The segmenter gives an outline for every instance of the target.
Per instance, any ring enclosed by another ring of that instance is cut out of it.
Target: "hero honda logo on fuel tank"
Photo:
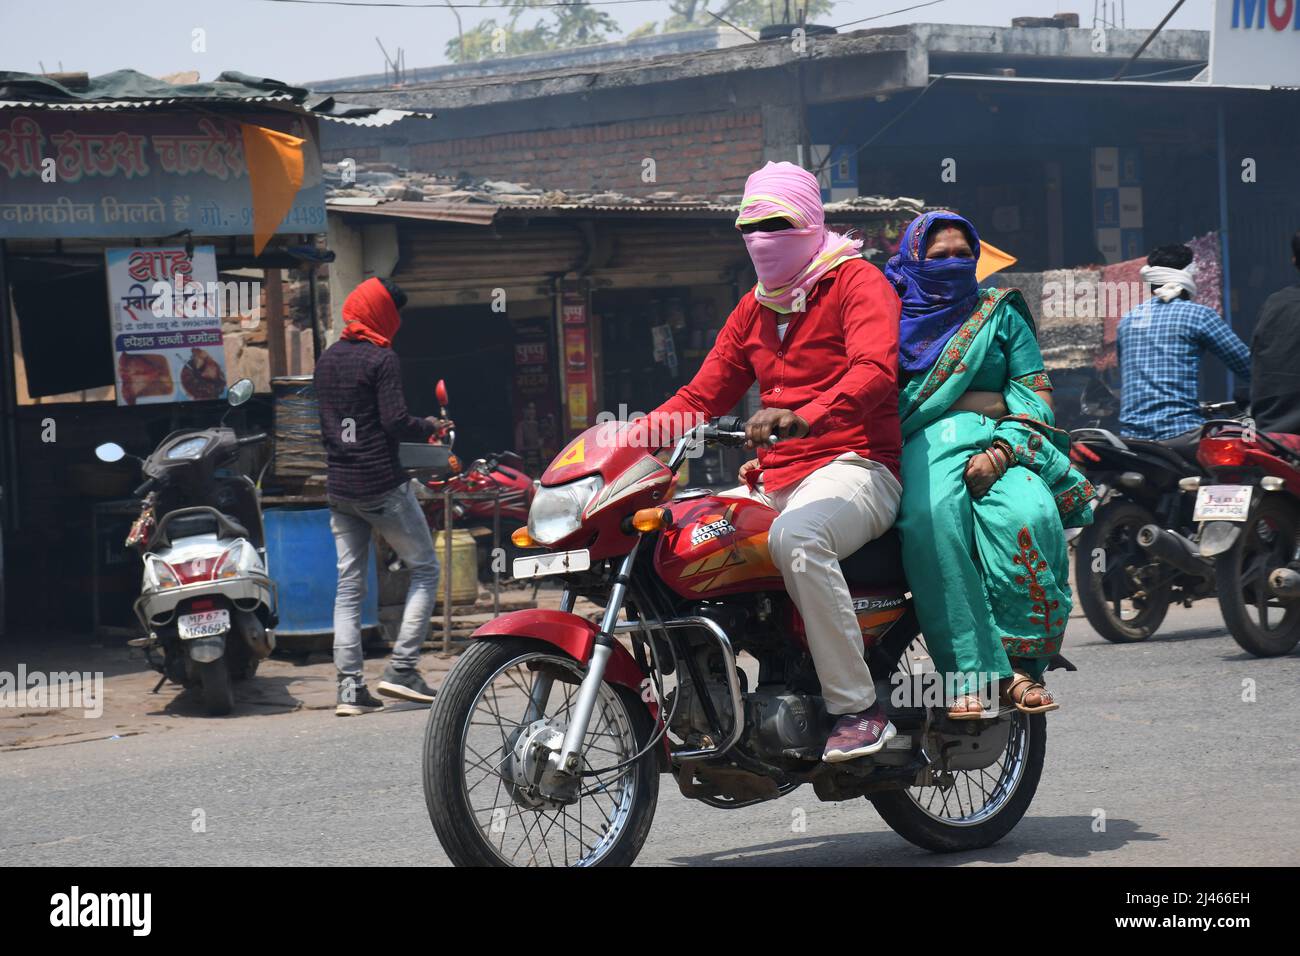
[[[722,536],[731,534],[735,532],[735,527],[724,517],[696,526],[692,531],[690,541],[693,548],[702,543]]]

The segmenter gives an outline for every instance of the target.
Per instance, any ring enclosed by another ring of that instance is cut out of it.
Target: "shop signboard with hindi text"
[[[119,406],[220,399],[226,392],[225,357],[221,325],[222,287],[218,281],[214,246],[197,246],[187,255],[185,247],[112,248],[105,251],[117,397]]]
[[[245,235],[254,233],[253,204],[240,120],[303,138],[305,179],[277,232],[314,233],[325,229],[324,193],[318,147],[308,118],[288,113],[240,114],[238,120],[214,113],[142,110],[110,111],[0,110],[0,238],[145,238],[171,236],[186,230],[204,236]]]

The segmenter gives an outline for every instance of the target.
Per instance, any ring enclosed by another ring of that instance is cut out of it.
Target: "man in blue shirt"
[[[1155,248],[1141,272],[1144,281],[1153,286],[1153,296],[1127,313],[1119,324],[1117,342],[1122,379],[1120,426],[1124,437],[1162,441],[1182,439],[1171,444],[1192,444],[1204,419],[1199,412],[1199,371],[1201,352],[1208,349],[1245,383],[1250,377],[1250,352],[1244,343],[1212,308],[1193,302],[1197,287],[1189,269],[1194,255],[1185,244]]]

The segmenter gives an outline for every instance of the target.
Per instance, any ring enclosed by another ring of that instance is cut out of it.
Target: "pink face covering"
[[[792,163],[769,163],[748,177],[736,227],[773,218],[785,218],[793,224],[795,228],[773,232],[752,232],[743,236],[759,280],[754,292],[759,302],[782,314],[801,311],[807,296],[820,278],[843,262],[858,255],[862,242],[825,229],[820,189],[813,174]]]

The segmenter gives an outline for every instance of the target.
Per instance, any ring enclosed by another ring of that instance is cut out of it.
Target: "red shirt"
[[[843,454],[851,451],[884,465],[898,478],[901,447],[897,378],[900,300],[881,272],[861,259],[851,259],[825,275],[806,299],[804,312],[782,315],[759,303],[750,290],[729,316],[708,356],[692,381],[650,414],[650,425],[661,432],[668,426],[661,415],[716,417],[730,412],[757,379],[763,407],[789,409],[809,423],[810,433],[802,439],[788,439],[758,451],[766,493],[794,485],[813,471]],[[789,320],[784,339],[778,336],[777,324]]]

